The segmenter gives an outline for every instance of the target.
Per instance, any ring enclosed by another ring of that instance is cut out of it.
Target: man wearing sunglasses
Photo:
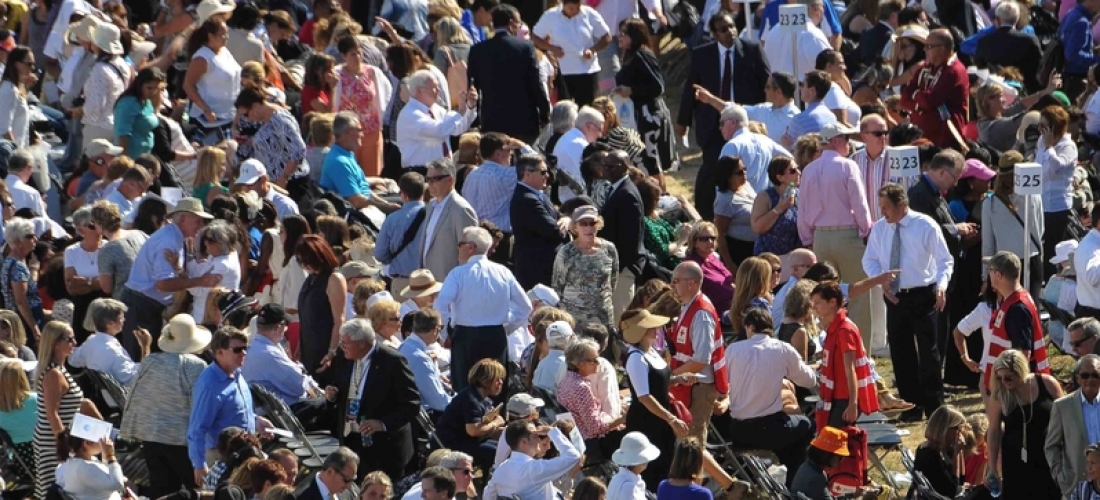
[[[515,278],[526,291],[541,283],[551,283],[554,262],[558,246],[566,241],[567,230],[559,222],[562,217],[545,192],[550,174],[545,158],[540,154],[521,155],[514,166],[519,181],[514,188],[509,208],[510,219],[513,223],[514,239],[513,253]]]
[[[1100,335],[1100,321],[1092,317],[1080,317],[1071,323],[1067,328],[1068,342],[1072,349],[1071,355],[1079,358],[1089,354],[1100,354],[1097,351],[1100,344],[1096,341]]]
[[[360,459],[351,449],[342,446],[326,458],[322,466],[322,470],[315,474],[313,478],[303,483],[294,493],[294,497],[298,500],[353,500],[359,497],[359,490],[356,485],[357,479],[357,470]]]
[[[1085,450],[1090,444],[1100,441],[1100,360],[1100,356],[1088,353],[1077,362],[1074,372],[1079,389],[1055,401],[1052,406],[1045,447],[1045,454],[1053,476],[1058,483],[1065,497],[1069,499],[1074,488],[1080,481],[1088,479]]]
[[[925,45],[926,60],[920,63],[915,75],[901,89],[901,106],[913,112],[912,122],[924,132],[924,136],[941,148],[959,146],[962,141],[959,131],[968,123],[969,80],[965,66],[956,58],[953,38],[947,29],[937,29],[930,32]]]

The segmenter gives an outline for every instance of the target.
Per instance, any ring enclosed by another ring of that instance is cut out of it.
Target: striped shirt
[[[503,231],[508,233],[512,232],[510,217],[510,204],[518,181],[515,169],[509,166],[504,166],[492,161],[487,161],[467,176],[461,193],[469,202],[479,216],[494,223]]]
[[[878,205],[878,191],[886,184],[891,182],[899,184],[907,190],[912,184],[912,178],[891,177],[886,159],[885,149],[877,159],[871,159],[865,148],[853,154],[851,158],[858,165],[862,178],[872,222],[876,221],[883,216]]]

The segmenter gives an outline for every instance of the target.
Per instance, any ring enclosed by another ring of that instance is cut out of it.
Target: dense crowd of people
[[[924,423],[923,442],[912,452],[912,495],[919,498],[1100,499],[1100,216],[1094,160],[1100,157],[1100,58],[1096,46],[1100,1],[775,0],[762,4],[729,1],[269,0],[0,0],[0,237],[0,421],[12,498],[287,499],[690,500],[780,494],[812,500],[904,496],[870,479],[865,417]],[[753,449],[773,460],[774,492],[739,471],[720,450]],[[285,406],[323,451],[320,462],[300,461],[276,407]],[[690,141],[702,152],[689,196],[673,196]],[[78,415],[111,422],[118,436],[93,440],[73,425]],[[957,387],[978,392],[984,411],[968,416],[946,401]],[[1071,381],[1052,376],[1052,358],[1062,352],[1076,359]],[[119,460],[123,453],[144,463],[140,481]],[[883,378],[875,361],[889,358],[894,377]],[[122,391],[123,402],[103,397],[104,385]],[[788,3],[806,15],[792,27]],[[675,110],[664,101],[682,84]]]

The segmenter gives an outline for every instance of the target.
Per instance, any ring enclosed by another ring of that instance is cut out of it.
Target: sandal
[[[894,396],[888,391],[883,391],[878,393],[878,395],[880,410],[884,413],[902,412],[910,410],[914,408],[915,404],[903,400]]]
[[[725,500],[740,500],[748,498],[750,491],[750,487],[749,483],[735,478],[734,482],[724,489],[723,489],[718,498]]]

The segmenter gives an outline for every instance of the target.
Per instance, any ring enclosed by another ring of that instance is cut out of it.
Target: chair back
[[[110,374],[91,369],[85,368],[81,374],[91,385],[93,389],[92,400],[96,405],[104,419],[118,428],[121,424],[121,418],[124,411],[124,407],[129,397],[130,391],[120,383]]]

